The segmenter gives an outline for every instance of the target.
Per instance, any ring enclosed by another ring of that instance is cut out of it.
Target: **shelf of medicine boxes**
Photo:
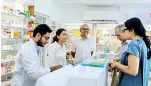
[[[5,66],[6,67],[2,69],[2,71],[6,71],[2,73],[2,81],[3,81],[7,80],[6,81],[10,78],[11,78],[13,70],[12,72],[6,72],[7,69],[8,71],[8,67],[9,63],[12,62],[16,61],[15,60],[15,58],[14,58],[17,52],[21,46],[23,44],[24,40],[30,40],[27,38],[0,38],[3,40],[2,42],[3,44],[1,47],[2,48],[1,51],[2,55],[1,58],[1,63],[2,61],[1,65],[1,69],[3,64],[4,65],[4,64],[8,66],[6,66]],[[15,64],[11,65],[13,68],[14,65]],[[20,42],[18,41],[16,40],[20,40]],[[6,42],[7,42],[7,44],[5,44]],[[5,43],[3,43],[4,42],[5,42]]]
[[[68,38],[65,44],[67,52],[69,53],[71,50],[71,44],[73,39],[79,36],[74,36],[73,34],[69,33],[68,34]]]
[[[24,31],[15,31],[13,32],[11,31],[11,29],[14,29],[9,26],[7,26],[8,28],[7,29],[4,29],[4,27],[2,27],[1,31],[4,36],[2,36],[2,38],[1,38],[3,41],[8,40],[8,41],[19,41],[20,40],[28,41],[30,37],[30,35],[24,34],[23,36],[25,37],[21,37],[21,36],[13,37],[12,35],[14,35],[15,33],[14,32],[16,32],[16,34],[18,34],[18,35],[22,35],[22,34]],[[28,32],[28,31],[34,31],[32,29],[25,29]],[[17,29],[20,29],[20,28],[17,28]],[[16,28],[14,28],[15,30]],[[6,36],[7,33],[7,36]],[[5,34],[5,35],[4,34]]]
[[[72,40],[78,37],[80,37],[80,28],[75,29],[77,28],[73,29],[75,28],[65,28],[67,31],[68,35],[68,39],[66,43],[66,48],[68,53],[72,52],[71,51],[71,46]],[[92,35],[92,30],[90,28],[89,35]]]
[[[32,28],[25,27],[21,27],[20,25],[15,26],[11,25],[13,26],[7,25],[3,25],[2,23],[2,30],[0,31],[5,32],[5,30],[9,30],[13,29],[13,30],[17,29],[18,30],[23,30],[23,32],[27,31],[25,32],[31,32],[35,30]],[[1,39],[6,40],[12,39],[11,40],[13,39],[16,40],[29,40],[30,36],[29,38],[28,35],[23,35],[27,37],[22,38],[20,37],[16,37],[12,38],[13,37],[7,37]],[[22,31],[18,31],[20,32]],[[11,31],[10,32],[11,34]],[[14,32],[15,32],[15,31],[14,30]]]
[[[1,80],[3,84],[3,81],[9,81],[11,78],[13,73],[14,67],[13,69],[15,62],[15,60],[5,60],[5,57],[1,62]],[[32,32],[34,29],[28,28],[26,27],[16,26],[2,25],[2,27],[1,31],[2,31],[7,28],[8,29],[22,29],[22,30],[27,32],[30,31]],[[29,37],[27,37],[27,34],[25,38],[17,37],[12,38],[10,37],[4,38],[0,38],[4,41],[6,40],[9,41],[13,41],[24,40],[21,42],[23,43],[23,41],[27,41],[29,40]],[[9,53],[10,55],[13,54],[11,55],[16,55],[16,54],[18,50],[19,49],[5,49],[1,50],[2,54],[7,53]],[[26,20],[31,21],[31,19],[26,19],[25,18],[21,16],[18,16],[6,14],[1,13],[4,15],[15,17],[24,18],[25,20],[24,21]],[[7,68],[9,67],[7,66],[11,66],[11,68]],[[14,63],[10,65],[9,65],[10,63]]]
[[[11,79],[14,69],[14,67],[15,61],[4,61],[2,62],[1,63],[1,81],[9,81],[7,80]]]
[[[114,33],[114,30],[97,30],[96,35],[96,51],[102,51],[103,53],[104,49],[109,48],[109,51],[112,52],[117,52],[120,46],[120,42],[117,38]]]
[[[26,27],[15,26],[3,25],[1,25],[2,29],[10,28],[13,29],[17,29],[15,28],[20,29],[22,29],[30,31],[33,31],[35,29]]]
[[[14,23],[15,18],[13,21],[2,20],[2,26],[1,24],[2,29],[8,28],[17,29],[15,28],[20,29],[31,31],[35,30],[34,29],[34,27],[28,27],[24,25],[20,24],[16,25],[10,24],[13,22]],[[5,19],[4,14],[5,15],[7,19],[7,16],[13,17],[21,19],[24,23],[31,22],[35,22],[35,17],[31,16],[33,17],[28,17],[20,16],[12,15],[4,13],[2,13],[3,15],[2,15]]]

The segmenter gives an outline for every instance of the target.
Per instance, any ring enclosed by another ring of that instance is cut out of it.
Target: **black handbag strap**
[[[143,79],[143,73],[144,65],[143,67],[144,63],[144,58],[141,58],[142,63],[141,67],[142,79],[142,86],[143,86],[143,82],[144,84]],[[143,51],[141,55],[144,53]]]

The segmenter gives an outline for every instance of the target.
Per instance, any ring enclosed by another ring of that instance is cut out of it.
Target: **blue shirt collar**
[[[36,52],[37,50],[38,55],[40,55],[40,48],[41,47],[37,46],[37,44],[35,44]]]
[[[32,40],[34,39],[30,39],[30,41],[34,42],[35,47],[38,55],[40,55],[40,47]]]

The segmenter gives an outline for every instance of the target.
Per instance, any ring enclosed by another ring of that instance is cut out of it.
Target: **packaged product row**
[[[20,48],[23,44],[24,43],[13,43],[15,44],[7,45],[2,45],[1,47],[1,51],[6,50],[19,50]]]
[[[9,73],[13,73],[14,71],[14,66],[15,62],[13,61],[8,61],[10,62],[1,63],[1,76],[5,75]]]
[[[1,8],[2,8],[1,12],[2,14],[6,14],[14,16],[18,16],[22,17],[29,18],[33,15],[30,14],[32,13],[27,10],[28,9],[18,8],[20,7],[16,8],[16,6],[14,7],[11,5],[2,5]],[[13,5],[14,5],[14,4],[13,3]]]
[[[32,37],[34,28],[35,28],[35,22],[34,9],[34,5],[29,4],[25,3],[25,0],[2,0],[1,11],[1,41],[2,39],[1,46],[1,81],[5,83],[6,82],[8,86],[11,83],[8,83],[12,76],[12,74],[14,71],[14,67],[16,56],[18,51],[25,42],[29,40],[30,37]]]
[[[23,31],[22,29],[18,28],[14,29],[16,28],[6,28],[2,30],[2,32],[1,37],[4,38],[23,38],[27,39],[31,37],[32,35],[32,31]]]

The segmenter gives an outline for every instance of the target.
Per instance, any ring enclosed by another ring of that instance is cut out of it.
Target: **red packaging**
[[[5,74],[9,73],[8,72],[8,64],[6,63],[3,64],[5,69]]]
[[[3,64],[1,64],[1,75],[4,75],[5,73],[5,68]]]

